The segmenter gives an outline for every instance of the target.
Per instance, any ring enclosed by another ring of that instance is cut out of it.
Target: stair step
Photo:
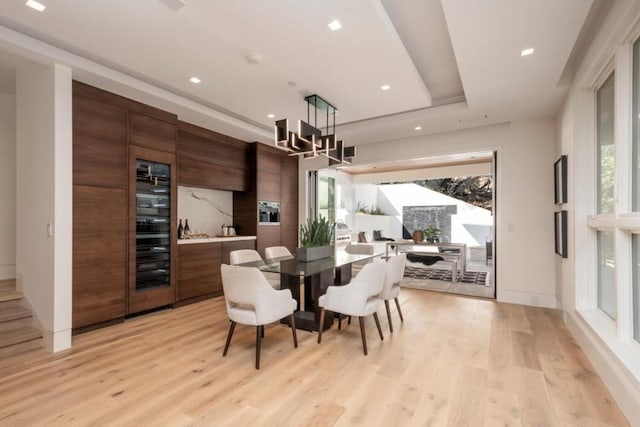
[[[42,340],[42,332],[38,329],[32,326],[24,326],[17,329],[5,332],[0,335],[0,349],[24,343],[35,340]]]
[[[17,303],[17,301],[8,301],[6,302],[0,303],[0,322],[6,322],[16,320],[18,319],[31,318],[32,314],[30,310]]]
[[[20,292],[13,290],[6,290],[4,291],[0,291],[0,302],[7,301],[11,301],[18,300],[23,298],[23,296],[22,292]]]
[[[15,291],[16,287],[16,280],[14,279],[3,279],[5,280],[0,280],[0,291],[10,290]]]
[[[18,354],[31,350],[39,348],[44,348],[43,338],[38,338],[32,340],[23,342],[13,345],[6,347],[0,347],[0,358],[8,356],[12,356]]]
[[[0,322],[0,341],[3,334],[19,329],[30,326],[33,326],[33,320],[31,314],[29,316],[11,320],[2,322]]]

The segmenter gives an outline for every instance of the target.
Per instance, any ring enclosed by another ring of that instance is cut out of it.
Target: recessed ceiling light
[[[200,79],[196,77],[192,77],[191,79],[190,77],[190,82],[195,83],[193,84],[197,84],[201,83],[201,80]]]
[[[34,0],[27,0],[26,5],[27,6],[40,12],[44,11],[46,8],[46,6],[39,2]]]
[[[336,19],[329,23],[328,26],[332,31],[336,31],[342,28],[342,26],[340,22]]]
[[[530,55],[534,53],[534,48],[528,48],[521,51],[521,56],[526,56]]]
[[[267,114],[267,117],[270,118],[275,118],[275,115],[273,114]]]
[[[422,128],[421,126],[417,126],[413,128],[415,129],[414,130],[418,131],[423,129]]]
[[[386,91],[390,89],[391,88],[390,85],[386,84],[384,85],[382,85],[381,88],[383,91]]]

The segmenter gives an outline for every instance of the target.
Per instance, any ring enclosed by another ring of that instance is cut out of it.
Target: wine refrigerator
[[[165,153],[153,156],[143,150],[137,154],[134,149],[130,161],[132,169],[130,176],[130,200],[136,204],[130,203],[130,218],[131,224],[129,254],[130,261],[128,307],[129,314],[168,305],[175,303],[175,288],[174,283],[175,271],[173,259],[175,258],[175,205],[174,158],[165,158]]]

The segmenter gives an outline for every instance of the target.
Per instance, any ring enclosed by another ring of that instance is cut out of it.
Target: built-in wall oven
[[[258,203],[258,224],[265,225],[269,224],[274,225],[280,224],[280,202],[260,201]]]

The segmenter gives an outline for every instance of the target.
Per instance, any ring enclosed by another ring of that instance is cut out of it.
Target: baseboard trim
[[[626,373],[617,358],[610,353],[597,336],[586,323],[575,314],[565,313],[564,317],[568,328],[571,332],[618,405],[625,416],[632,426],[640,426],[640,390],[634,385],[635,381],[630,373]]]
[[[498,286],[497,293],[497,301],[501,302],[510,303],[548,308],[558,308],[559,305],[555,295],[532,293],[500,289]]]
[[[14,265],[0,265],[0,280],[4,280],[13,279],[16,277],[16,266]]]

